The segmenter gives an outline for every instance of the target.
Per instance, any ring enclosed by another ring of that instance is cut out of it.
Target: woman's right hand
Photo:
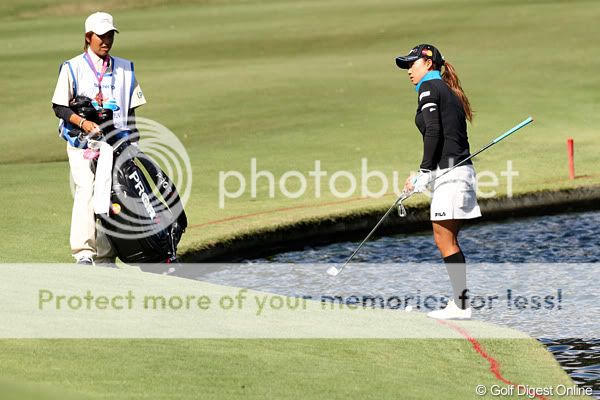
[[[423,169],[421,169],[417,174],[413,174],[406,179],[404,190],[409,191],[407,192],[421,193],[427,190],[431,180],[431,171]]]
[[[91,121],[87,120],[85,120],[81,126],[82,130],[84,130],[88,136],[93,137],[97,136],[101,133],[99,126],[95,123]]]
[[[410,193],[414,190],[413,180],[415,176],[416,175],[412,174],[406,179],[405,184],[403,190],[403,192]]]

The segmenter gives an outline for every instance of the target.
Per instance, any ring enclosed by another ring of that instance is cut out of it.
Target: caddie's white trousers
[[[71,174],[74,184],[74,198],[72,214],[70,237],[70,243],[72,255],[76,260],[85,257],[89,257],[94,258],[96,262],[100,263],[105,262],[113,262],[116,254],[105,234],[97,229],[94,208],[94,189],[95,175],[91,168],[91,160],[84,159],[84,150],[67,145],[67,151]]]

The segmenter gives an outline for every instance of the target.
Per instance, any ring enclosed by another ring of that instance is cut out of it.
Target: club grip
[[[528,118],[508,131],[503,134],[495,139],[493,141],[494,144],[502,140],[518,130],[532,122],[533,122],[533,118],[532,117],[528,117]]]

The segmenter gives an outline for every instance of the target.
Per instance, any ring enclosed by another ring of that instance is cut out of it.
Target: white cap
[[[85,33],[92,32],[96,33],[98,35],[102,35],[112,30],[118,32],[117,28],[113,25],[113,18],[110,14],[103,12],[96,12],[87,17],[85,24]]]

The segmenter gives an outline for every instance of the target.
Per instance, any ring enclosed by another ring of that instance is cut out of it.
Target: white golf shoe
[[[470,307],[466,309],[461,309],[455,304],[454,300],[450,300],[447,305],[444,309],[432,311],[426,314],[428,317],[436,319],[447,320],[467,320],[471,319],[472,311]]]

